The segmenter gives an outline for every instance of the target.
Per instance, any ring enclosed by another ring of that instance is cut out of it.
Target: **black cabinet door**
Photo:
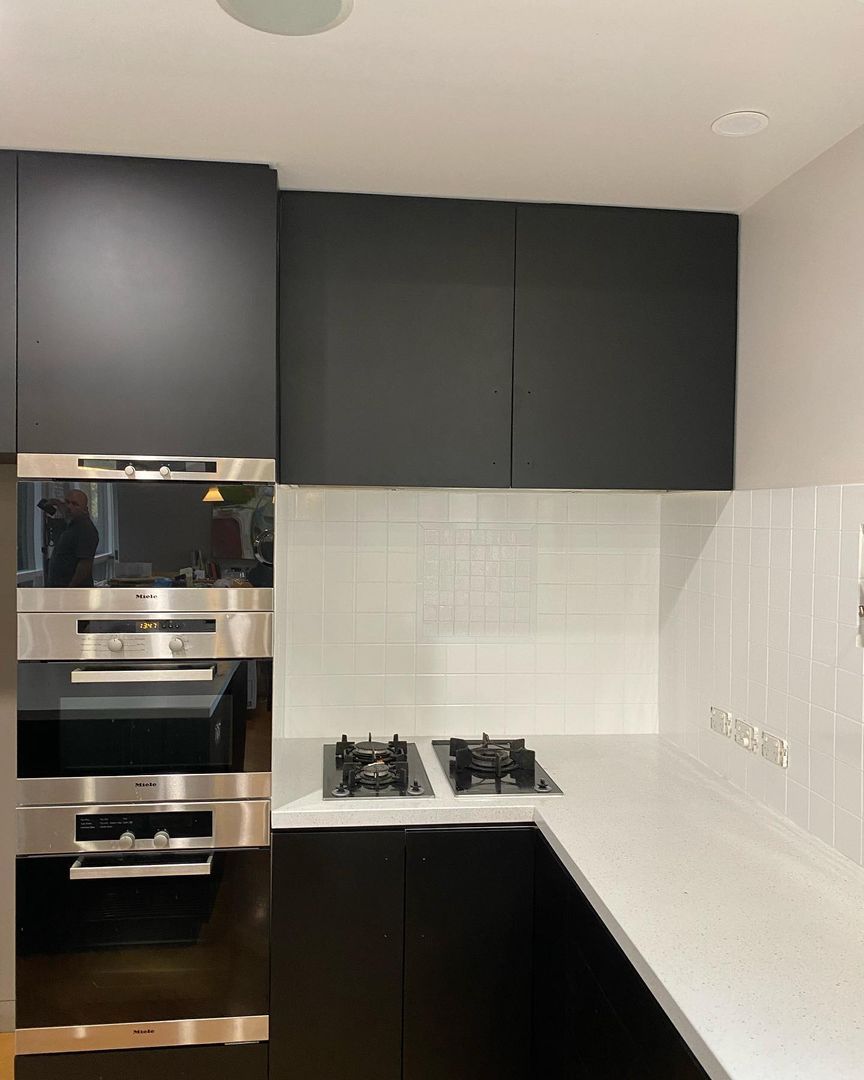
[[[705,1080],[707,1074],[603,922],[545,840],[538,832],[535,883],[533,1076],[562,1076],[570,1080]]]
[[[368,1073],[378,1080],[401,1080],[404,865],[405,838],[403,830],[358,830],[274,833],[273,841],[270,1066],[270,1080],[332,1080],[343,1075]]]
[[[530,1078],[534,835],[531,828],[410,830],[407,839],[404,1017],[404,1080],[526,1080]]]
[[[733,215],[581,206],[519,205],[517,217],[514,379],[513,479],[514,487],[566,488],[729,489],[732,485],[736,340],[738,219]]]
[[[267,1044],[213,1046],[144,1050],[22,1056],[16,1059],[15,1080],[221,1080],[231,1078],[238,1080],[267,1080]]]
[[[16,235],[17,211],[17,155],[10,151],[0,151],[0,458],[15,454],[16,446]]]
[[[26,153],[19,156],[19,452],[157,454],[275,458],[276,434],[276,174],[265,166]]]
[[[532,1046],[533,1077],[559,1077],[563,1080],[586,1080],[590,1075],[583,1066],[576,1043],[577,1030],[571,1000],[568,949],[568,914],[571,880],[547,843],[538,836],[535,866],[534,954]]]
[[[505,487],[510,485],[514,208],[509,204],[340,194],[284,193],[281,198],[281,478],[284,483],[323,484]]]

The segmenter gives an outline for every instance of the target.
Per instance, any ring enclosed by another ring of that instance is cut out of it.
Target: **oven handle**
[[[70,674],[70,680],[73,684],[158,683],[185,683],[212,682],[215,676],[215,668],[212,666],[205,668],[159,669],[127,669],[123,668],[104,670],[73,669]]]
[[[70,868],[69,874],[70,880],[97,880],[127,878],[192,876],[211,875],[213,855],[209,855],[206,861],[145,864],[88,867],[81,858],[77,859]]]

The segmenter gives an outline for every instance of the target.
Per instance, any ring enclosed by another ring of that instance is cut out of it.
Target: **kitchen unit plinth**
[[[200,1047],[28,1056],[16,1058],[15,1080],[219,1080],[230,1077],[246,1080],[267,1080],[267,1043],[236,1046],[222,1045]]]

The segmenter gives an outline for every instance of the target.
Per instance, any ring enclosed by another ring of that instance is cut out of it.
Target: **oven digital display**
[[[135,634],[158,633],[215,633],[217,623],[212,619],[141,619],[129,620],[107,619],[82,619],[77,622],[78,634]]]

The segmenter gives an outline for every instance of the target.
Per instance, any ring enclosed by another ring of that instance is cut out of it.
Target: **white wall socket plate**
[[[735,743],[745,749],[752,752],[756,752],[759,745],[759,729],[754,725],[750,724],[743,720],[736,718],[734,724],[734,730],[733,735]]]
[[[761,752],[763,757],[770,762],[783,768],[788,767],[788,743],[783,739],[768,732],[763,732],[761,742]]]
[[[858,619],[858,631],[856,637],[857,643],[859,647],[864,647],[864,524],[859,528],[859,596]]]
[[[726,737],[731,737],[732,733],[732,719],[731,715],[728,711],[712,706],[710,709],[710,726],[712,730]]]

